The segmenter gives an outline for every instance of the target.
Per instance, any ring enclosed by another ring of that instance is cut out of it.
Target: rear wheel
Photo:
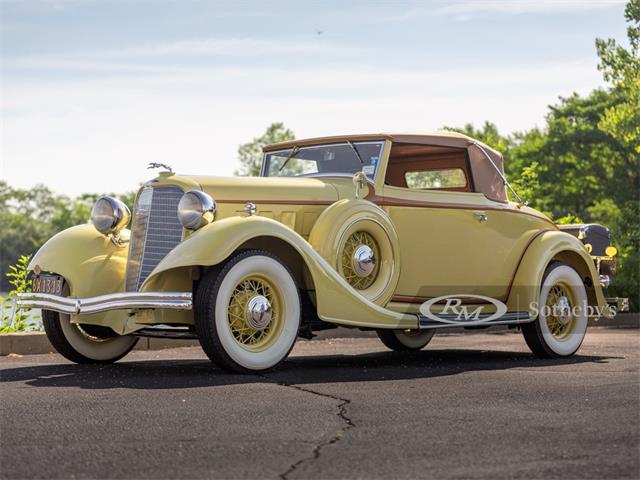
[[[566,264],[554,263],[548,267],[543,278],[540,293],[540,311],[536,321],[523,325],[522,331],[527,345],[536,356],[543,358],[554,358],[571,356],[577,351],[583,342],[587,327],[587,296],[584,284],[578,273]]]
[[[377,333],[382,343],[390,349],[396,351],[417,351],[422,349],[430,342],[434,335],[435,330],[378,330]]]
[[[69,360],[78,364],[95,363],[112,363],[122,358],[130,352],[138,341],[137,337],[118,335],[109,328],[100,326],[72,323],[69,315],[43,309],[42,314],[44,328],[48,339],[57,352]]]
[[[210,270],[204,277],[196,293],[195,312],[195,326],[198,337],[204,351],[214,363],[227,370],[238,372],[257,372],[271,369],[287,357],[295,342],[300,324],[301,310],[300,296],[295,282],[287,267],[274,255],[265,251],[251,250],[235,255],[219,268]]]

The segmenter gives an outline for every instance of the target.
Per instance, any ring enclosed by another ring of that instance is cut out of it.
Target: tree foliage
[[[627,32],[629,49],[625,49],[613,39],[604,40],[600,39],[596,40],[596,45],[600,59],[599,68],[603,73],[605,79],[613,84],[613,92],[617,98],[617,102],[606,110],[600,121],[600,127],[629,151],[640,155],[640,89],[640,0],[631,0],[625,10],[625,17],[628,23]]]
[[[285,127],[283,123],[277,122],[270,125],[262,136],[254,138],[252,141],[239,146],[238,151],[238,157],[241,167],[235,173],[242,176],[260,176],[263,154],[262,150],[266,145],[283,142],[295,139],[295,135],[292,130]]]

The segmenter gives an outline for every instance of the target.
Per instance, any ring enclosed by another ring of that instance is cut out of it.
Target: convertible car
[[[151,164],[164,170],[139,190],[129,229],[130,211],[121,201],[105,195],[94,204],[90,224],[75,226],[52,237],[32,258],[33,289],[19,298],[21,308],[42,308],[45,331],[53,346],[65,357],[78,363],[113,362],[128,354],[140,336],[198,339],[209,358],[223,369],[244,372],[269,370],[285,359],[299,336],[311,338],[314,331],[341,326],[376,331],[383,344],[394,350],[418,350],[426,346],[436,330],[457,327],[473,329],[504,325],[520,329],[533,354],[543,357],[565,357],[577,352],[586,333],[588,316],[609,316],[626,307],[624,299],[606,299],[603,293],[615,271],[615,253],[606,228],[598,225],[560,226],[522,201],[504,178],[502,154],[475,140],[457,133],[441,132],[429,134],[370,134],[297,140],[265,147],[261,177],[229,178],[175,174],[167,166]]]

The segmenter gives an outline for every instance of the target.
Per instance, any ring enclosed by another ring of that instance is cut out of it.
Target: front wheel
[[[71,323],[69,315],[43,309],[42,314],[44,328],[48,339],[54,348],[63,356],[73,362],[81,364],[92,363],[112,363],[120,359],[129,353],[138,341],[137,337],[119,335],[107,327],[94,325]]]
[[[396,351],[417,351],[422,349],[430,342],[434,335],[435,330],[384,330],[377,330],[377,335],[384,345],[390,349]]]
[[[526,343],[535,355],[542,358],[554,358],[571,356],[579,349],[585,336],[588,322],[587,311],[587,293],[582,279],[574,269],[562,263],[554,263],[547,268],[541,286],[538,318],[533,322],[524,324],[522,330]]]
[[[297,286],[289,270],[276,256],[264,251],[250,250],[235,255],[220,267],[208,271],[203,278],[196,294],[195,311],[195,327],[201,346],[212,362],[227,370],[237,372],[257,372],[271,369],[287,357],[297,338],[301,314],[301,303]]]

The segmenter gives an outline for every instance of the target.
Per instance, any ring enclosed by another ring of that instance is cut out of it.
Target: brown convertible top
[[[419,134],[404,133],[398,134],[384,133],[374,134],[332,136],[296,140],[269,145],[264,148],[264,152],[276,151],[294,147],[339,143],[349,141],[365,141],[388,140],[397,143],[405,143],[462,148],[467,150],[476,191],[483,193],[490,199],[502,202],[507,202],[507,195],[502,177],[504,173],[503,158],[501,154],[484,144],[460,133],[445,131],[440,131],[431,133]],[[490,156],[495,168],[486,157],[483,150]],[[499,174],[495,167],[499,170]]]

